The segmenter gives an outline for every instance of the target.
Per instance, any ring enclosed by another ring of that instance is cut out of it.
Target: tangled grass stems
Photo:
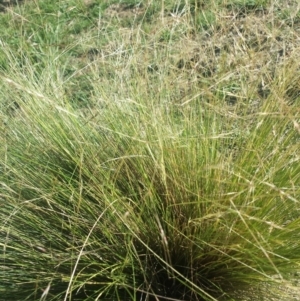
[[[61,110],[48,100],[43,102],[27,93],[28,97],[17,116],[8,122],[5,139],[6,148],[1,149],[6,160],[1,162],[1,217],[1,244],[3,248],[1,264],[1,291],[7,300],[14,298],[58,300],[96,300],[104,297],[125,299],[219,300],[223,296],[230,297],[237,288],[247,289],[263,282],[277,282],[290,277],[292,271],[298,269],[299,214],[298,201],[299,160],[297,151],[299,144],[298,133],[291,126],[292,107],[289,115],[277,114],[279,106],[267,104],[257,115],[258,122],[250,126],[248,135],[240,140],[239,151],[231,149],[230,136],[224,135],[220,111],[196,101],[185,107],[170,107],[166,110],[165,105],[142,103],[137,114],[128,115],[136,106],[111,103],[94,119],[88,122],[69,107]]]
[[[200,28],[214,36],[214,29],[219,27],[226,32],[227,23],[221,23],[224,7],[217,13],[217,2],[195,19],[184,6],[178,5],[171,17],[161,16],[162,28],[130,28],[130,32],[111,30],[113,22],[104,24],[103,36],[112,43],[105,46],[103,52],[92,50],[93,59],[66,76],[67,65],[75,61],[72,53],[61,54],[57,48],[44,47],[44,53],[34,52],[37,63],[26,53],[17,56],[4,42],[1,57],[5,57],[6,67],[1,68],[0,111],[1,121],[0,152],[0,259],[0,295],[5,300],[110,300],[240,300],[246,295],[252,300],[283,298],[276,293],[279,285],[293,285],[293,274],[299,271],[299,176],[299,109],[297,56],[280,63],[275,71],[265,67],[258,73],[256,59],[249,61],[252,51],[245,38],[234,37],[233,50],[229,47],[217,58],[218,49],[214,48],[211,66],[197,57],[178,59],[195,42],[179,37],[194,35]],[[69,91],[70,85],[77,88],[75,78],[82,73],[89,76],[78,89],[84,88],[89,105],[82,108],[73,98],[82,99],[81,91]],[[262,42],[258,33],[252,47],[258,48]],[[257,105],[254,100],[260,92],[262,98]],[[151,30],[158,33],[149,40]],[[264,295],[256,294],[265,287]],[[255,91],[261,83],[263,91]],[[203,48],[207,55],[211,47]],[[159,14],[165,11],[159,5]],[[61,26],[56,28],[59,37]],[[77,62],[85,58],[79,55]]]

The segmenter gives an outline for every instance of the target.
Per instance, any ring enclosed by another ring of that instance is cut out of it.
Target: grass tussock
[[[26,1],[13,8],[6,8],[0,17],[1,24],[14,21],[1,40],[0,61],[1,68],[0,113],[0,293],[4,300],[110,300],[237,300],[291,300],[297,293],[295,282],[299,271],[300,181],[299,150],[300,146],[299,91],[299,41],[295,37],[299,32],[299,7],[290,2],[280,9],[271,1],[213,1],[209,3],[160,1],[144,4],[126,0],[123,4],[112,1],[64,1],[54,5],[52,1]],[[22,34],[8,38],[18,27]]]

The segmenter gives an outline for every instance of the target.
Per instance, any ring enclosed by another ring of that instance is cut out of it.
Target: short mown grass
[[[151,1],[147,4],[137,1],[40,1],[22,1],[0,15],[0,24],[6,24],[6,30],[1,38],[0,63],[0,293],[2,300],[54,300],[58,301],[119,300],[243,301],[248,300],[291,300],[300,293],[297,286],[300,258],[300,171],[299,156],[300,142],[299,45],[298,6],[292,1],[279,9],[276,1]]]

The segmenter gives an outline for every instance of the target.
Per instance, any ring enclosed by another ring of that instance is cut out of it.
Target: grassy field
[[[36,0],[0,1],[0,299],[6,301],[90,301],[95,300],[118,301],[259,301],[300,300],[300,32],[300,5],[298,0],[144,0]]]

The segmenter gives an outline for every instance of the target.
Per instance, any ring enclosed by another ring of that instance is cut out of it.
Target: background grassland
[[[253,300],[299,300],[298,276],[300,259],[299,236],[300,165],[299,161],[300,109],[300,7],[297,1],[249,0],[179,1],[98,1],[94,0],[25,1],[0,1],[0,221],[0,296],[6,300]]]

